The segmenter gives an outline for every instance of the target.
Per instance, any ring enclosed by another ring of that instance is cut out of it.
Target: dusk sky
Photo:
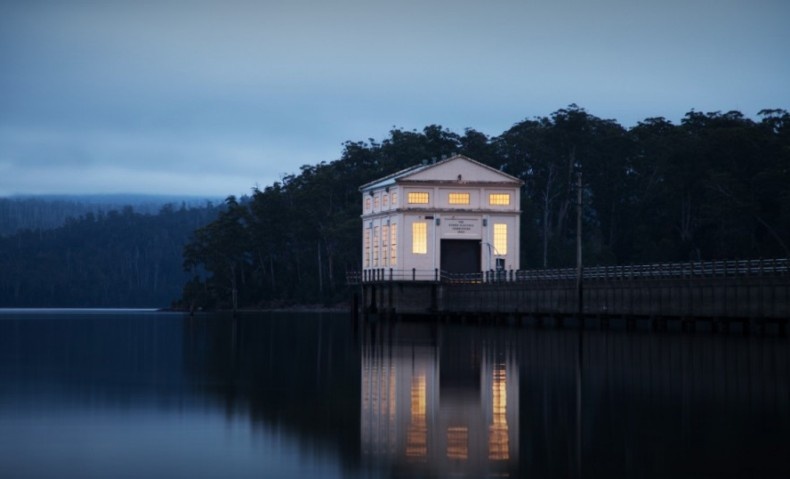
[[[523,119],[545,116],[574,102],[597,117],[614,119],[627,128],[648,117],[662,116],[677,124],[690,109],[703,112],[737,110],[754,119],[763,108],[790,108],[790,0],[561,0],[445,1],[305,0],[244,2],[172,1],[5,1],[0,4],[0,194],[109,193],[146,193],[215,196],[249,193],[254,185],[265,186],[304,165],[339,159],[345,140],[385,139],[392,128],[419,129],[435,123],[460,133],[467,127],[496,136]]]

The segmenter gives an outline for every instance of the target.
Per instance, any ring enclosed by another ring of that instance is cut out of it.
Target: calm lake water
[[[191,318],[179,314],[125,311],[5,311],[0,311],[0,478],[37,478],[416,477],[790,477],[790,350],[787,338],[755,336],[570,330],[391,323],[354,325],[346,314],[249,314],[237,319],[207,314]]]

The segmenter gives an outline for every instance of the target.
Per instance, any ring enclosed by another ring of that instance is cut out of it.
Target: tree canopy
[[[242,203],[231,197],[215,221],[197,230],[184,251],[184,267],[192,274],[182,300],[191,306],[230,307],[237,304],[268,305],[295,302],[335,302],[345,296],[345,271],[361,269],[361,199],[358,186],[425,160],[432,161],[458,152],[526,181],[522,201],[522,268],[565,267],[573,264],[575,251],[574,192],[575,171],[584,171],[584,245],[587,264],[623,264],[659,261],[790,256],[790,115],[784,110],[762,110],[756,122],[736,111],[704,113],[689,111],[678,125],[663,118],[649,118],[628,129],[611,120],[598,118],[574,104],[543,117],[523,120],[494,138],[469,128],[460,134],[432,124],[420,131],[392,129],[386,139],[345,143],[339,160],[302,166],[299,173],[287,175],[270,186],[254,190],[250,200]]]

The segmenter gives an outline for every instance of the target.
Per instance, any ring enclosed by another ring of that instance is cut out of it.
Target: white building
[[[519,270],[520,189],[523,181],[461,155],[457,155],[435,163],[415,166],[359,187],[363,197],[363,253],[362,264],[365,278],[434,280],[438,272],[460,275],[495,270]]]

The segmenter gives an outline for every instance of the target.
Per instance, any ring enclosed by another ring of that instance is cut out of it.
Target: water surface
[[[790,477],[790,357],[787,338],[756,336],[505,328],[404,323],[355,324],[344,314],[267,313],[240,316],[204,315],[191,318],[178,314],[132,311],[0,311],[0,477],[190,477]]]

